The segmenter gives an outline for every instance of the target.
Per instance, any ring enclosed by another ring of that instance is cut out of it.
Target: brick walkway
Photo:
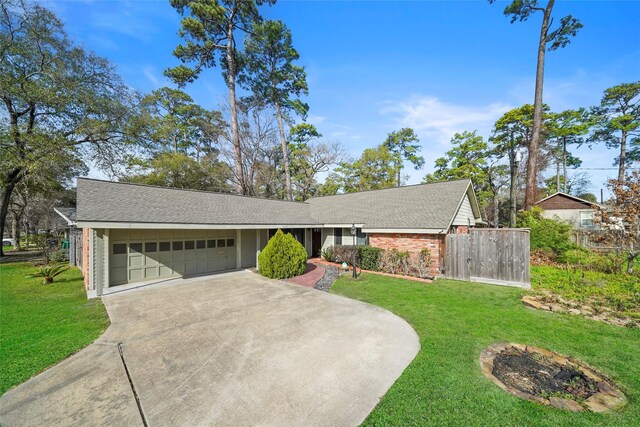
[[[325,268],[309,263],[308,262],[305,273],[299,276],[294,277],[286,280],[287,282],[310,288],[313,288],[318,281],[324,276],[325,272]]]

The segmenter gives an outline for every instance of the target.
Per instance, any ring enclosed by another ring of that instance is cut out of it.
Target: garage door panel
[[[183,276],[228,270],[236,268],[236,230],[114,230],[111,241],[113,242],[109,257],[110,269],[110,285],[114,285],[151,280],[158,278]]]

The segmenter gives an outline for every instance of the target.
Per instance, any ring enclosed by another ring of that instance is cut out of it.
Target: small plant
[[[347,245],[334,245],[332,249],[333,255],[333,260],[337,262],[346,262],[349,264],[353,264],[354,254],[357,250],[355,246]]]
[[[70,266],[66,264],[62,263],[57,263],[43,266],[38,268],[36,272],[32,274],[27,276],[27,278],[36,278],[40,277],[44,279],[44,284],[49,284],[53,282],[55,277],[61,274],[70,268]]]
[[[67,251],[63,250],[56,250],[58,251],[51,252],[49,256],[50,263],[51,262],[56,263],[60,263],[68,261],[68,256]]]
[[[413,268],[417,276],[421,278],[424,278],[430,275],[430,269],[433,263],[430,250],[425,248],[423,249],[412,258]]]
[[[328,247],[321,251],[321,255],[324,260],[329,262],[333,261],[333,251],[332,247]]]

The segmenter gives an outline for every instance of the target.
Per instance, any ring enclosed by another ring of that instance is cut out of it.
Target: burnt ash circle
[[[497,343],[488,347],[481,353],[480,362],[484,375],[506,391],[524,399],[559,408],[574,411],[612,412],[625,406],[627,401],[624,395],[612,382],[583,363],[540,348],[510,343]]]

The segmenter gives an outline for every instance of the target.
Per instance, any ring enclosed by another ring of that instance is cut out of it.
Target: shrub
[[[578,249],[568,250],[562,257],[562,261],[576,268],[580,268],[584,270],[588,270],[611,274],[621,273],[624,258],[617,254],[613,253],[599,253],[580,248]]]
[[[414,254],[411,258],[411,270],[410,274],[415,275],[420,278],[424,278],[431,275],[430,272],[430,268],[433,263],[430,250],[425,248],[419,252]]]
[[[333,255],[333,261],[338,262],[346,262],[349,264],[353,264],[353,255],[356,250],[356,246],[341,245],[335,245],[332,247]]]
[[[552,251],[558,255],[563,255],[566,251],[577,248],[570,240],[570,233],[572,229],[571,225],[557,220],[542,217],[542,209],[536,206],[530,210],[519,213],[517,223],[518,227],[530,228],[530,234],[531,250],[543,249]]]
[[[59,263],[69,261],[67,251],[63,250],[56,250],[58,251],[51,252],[49,256],[49,257],[50,262]]]
[[[323,250],[322,250],[321,254],[322,258],[326,261],[333,261],[333,251],[332,247],[328,247]]]
[[[408,275],[410,270],[410,253],[407,251],[400,251],[396,248],[384,251],[380,259],[380,270],[393,274],[401,274]]]
[[[361,268],[367,270],[373,271],[377,271],[380,269],[379,264],[380,258],[383,250],[379,248],[368,246],[358,246],[358,263]]]
[[[303,274],[306,268],[307,254],[305,248],[290,234],[285,234],[279,229],[269,241],[258,257],[259,263],[259,271],[263,276],[275,279],[284,279]]]
[[[37,269],[35,273],[27,276],[29,278],[33,278],[42,277],[44,280],[44,284],[49,284],[53,282],[55,277],[59,275],[65,271],[70,268],[70,266],[62,263],[57,263],[59,264],[54,264],[43,266]]]

